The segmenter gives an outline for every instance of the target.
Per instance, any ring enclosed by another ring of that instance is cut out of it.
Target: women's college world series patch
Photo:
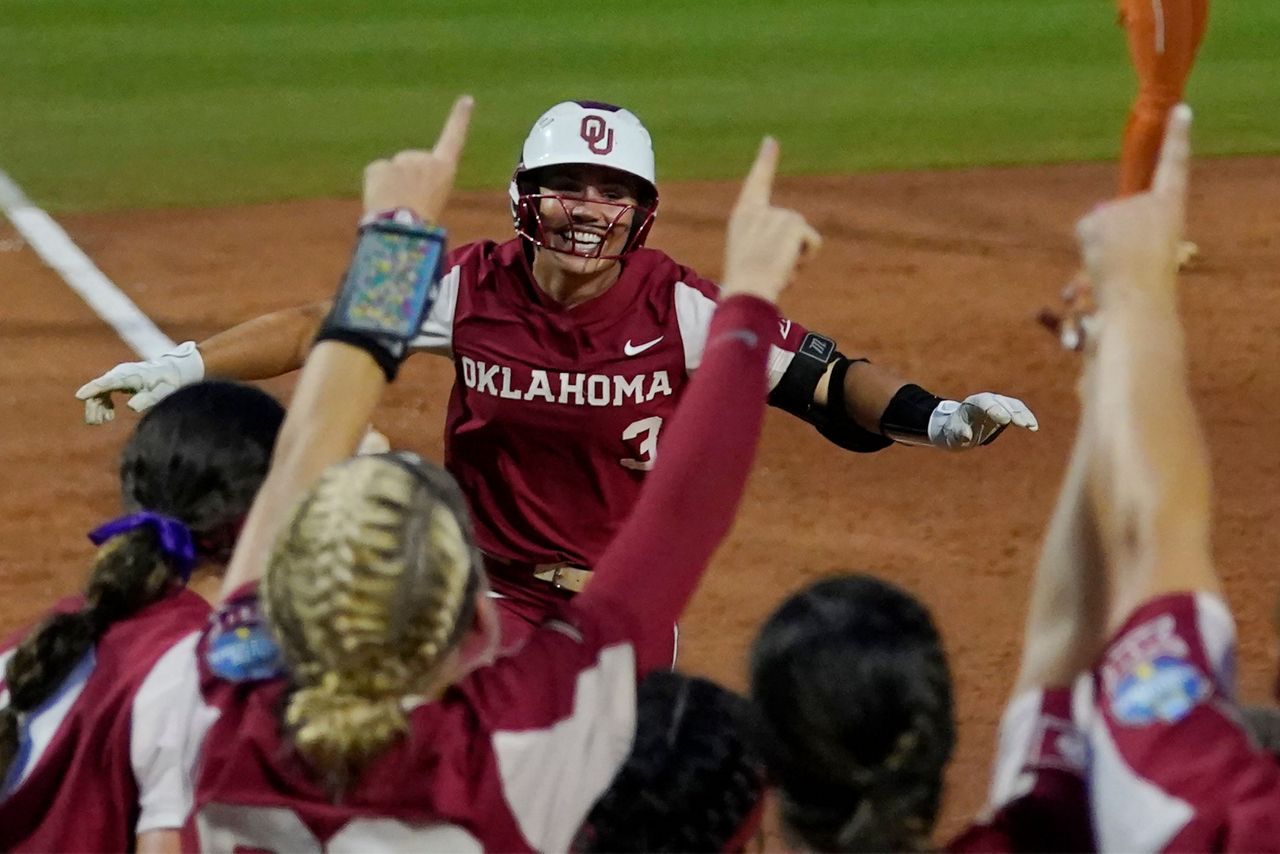
[[[1130,629],[1109,651],[1102,669],[1103,682],[1112,714],[1119,723],[1134,726],[1143,726],[1155,723],[1174,723],[1186,717],[1213,692],[1211,682],[1191,658],[1188,643],[1177,634],[1175,617],[1165,614]]]
[[[213,673],[227,680],[238,682],[271,679],[284,674],[284,667],[279,648],[266,625],[255,598],[254,601],[235,603],[217,612],[212,618],[215,624],[211,631],[206,653],[206,662]]]

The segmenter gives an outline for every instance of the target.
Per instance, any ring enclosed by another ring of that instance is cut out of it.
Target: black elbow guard
[[[806,336],[787,369],[769,396],[769,403],[811,423],[819,433],[833,443],[847,450],[862,453],[875,452],[891,445],[892,441],[876,433],[864,429],[852,421],[845,412],[844,391],[845,375],[852,361],[841,355],[832,339],[810,332]],[[814,405],[814,397],[819,381],[834,361],[827,405],[822,407]]]
[[[846,416],[838,420],[832,419],[823,410],[817,410],[814,418],[810,419],[819,433],[834,444],[847,450],[859,453],[871,453],[882,450],[894,443],[886,437],[862,428]]]
[[[814,397],[818,384],[831,362],[843,358],[837,350],[834,340],[810,331],[805,337],[786,370],[770,393],[768,400],[771,405],[807,420],[814,407]]]

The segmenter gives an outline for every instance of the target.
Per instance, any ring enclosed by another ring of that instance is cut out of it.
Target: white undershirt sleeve
[[[135,831],[139,834],[153,830],[182,828],[193,805],[195,762],[205,734],[217,717],[217,711],[203,703],[199,688],[199,674],[195,654],[200,632],[193,632],[171,647],[157,662],[141,685],[134,700],[131,717],[130,759],[139,791],[140,816]]]

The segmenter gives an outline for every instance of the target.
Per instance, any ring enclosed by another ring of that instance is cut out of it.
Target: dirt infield
[[[1041,419],[1038,435],[1009,434],[992,447],[964,456],[900,447],[872,456],[845,455],[794,419],[772,412],[741,518],[682,626],[681,655],[685,667],[741,687],[745,643],[766,612],[786,593],[835,568],[866,569],[908,586],[935,608],[957,680],[960,739],[943,826],[951,829],[982,802],[995,725],[1015,668],[1029,574],[1075,426],[1074,366],[1030,320],[1073,270],[1070,223],[1113,186],[1112,167],[1088,165],[782,180],[778,198],[804,211],[827,238],[827,247],[783,302],[789,315],[838,339],[846,353],[864,352],[945,395],[996,389],[1024,398]],[[1193,179],[1191,236],[1202,246],[1203,258],[1183,279],[1194,389],[1214,455],[1218,563],[1240,624],[1242,693],[1247,700],[1265,697],[1272,668],[1269,616],[1280,582],[1270,562],[1280,550],[1280,369],[1280,205],[1280,160],[1242,159],[1197,163]],[[78,583],[91,551],[84,532],[117,510],[114,470],[119,447],[135,419],[127,414],[106,428],[85,428],[73,393],[79,384],[130,355],[125,346],[5,227],[0,228],[0,396],[6,425],[0,436],[5,482],[0,494],[0,631],[11,630]],[[261,312],[327,296],[345,263],[356,206],[350,201],[310,201],[234,209],[149,212],[66,217],[72,238],[175,340],[198,339]],[[667,186],[652,244],[710,276],[720,271],[723,219],[734,187],[705,183]],[[376,422],[396,443],[436,457],[451,367],[444,361],[421,356],[408,364]],[[510,233],[501,194],[463,194],[447,216],[456,242]],[[285,395],[287,379],[267,386]]]

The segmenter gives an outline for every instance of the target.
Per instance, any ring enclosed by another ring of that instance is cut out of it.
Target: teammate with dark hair
[[[120,472],[124,516],[95,530],[89,537],[100,546],[83,594],[60,603],[41,623],[0,647],[0,850],[125,850],[157,846],[184,824],[191,798],[188,758],[181,755],[169,723],[185,693],[178,689],[192,674],[190,654],[211,609],[192,589],[217,584],[234,539],[264,476],[284,411],[274,399],[256,389],[219,381],[189,386],[163,400],[141,420],[123,451]]]
[[[660,204],[650,132],[626,109],[591,101],[566,101],[548,109],[529,130],[508,193],[516,235],[506,242],[480,241],[449,252],[439,298],[407,347],[452,359],[456,372],[445,423],[445,464],[466,495],[509,644],[517,643],[589,581],[593,569],[631,511],[679,400],[702,363],[720,287],[644,243]],[[807,421],[834,444],[856,452],[875,452],[896,442],[958,451],[988,444],[1008,425],[1036,430],[1036,419],[1018,399],[985,392],[954,401],[937,397],[880,365],[842,354],[833,340],[781,319],[780,339],[770,352],[769,402]],[[131,392],[130,408],[143,409],[174,388],[205,375],[258,380],[300,368],[328,307],[321,302],[257,318],[199,343],[189,342],[153,361],[120,365],[78,390],[92,424],[112,417],[112,393]]]
[[[751,695],[758,710],[757,743],[778,792],[782,822],[796,841],[817,851],[882,850],[910,851],[925,848],[941,801],[942,773],[954,747],[955,734],[951,685],[944,649],[927,610],[908,593],[887,582],[867,576],[845,576],[819,582],[786,600],[765,623],[752,647],[750,663]]]
[[[636,731],[630,754],[603,797],[594,805],[573,847],[579,852],[645,852],[740,851],[759,828],[765,790],[763,768],[749,750],[744,731],[750,708],[746,699],[710,681],[661,670],[649,675],[638,687]]]
[[[789,599],[765,624],[752,650],[751,695],[758,708],[760,747],[778,791],[784,828],[802,845],[818,851],[922,850],[928,848],[942,790],[943,773],[954,739],[950,682],[940,641],[924,606],[909,594],[882,581],[856,576],[823,581]],[[1099,372],[1089,369],[1084,378],[1085,417],[1044,540],[1033,583],[1018,678],[1002,719],[988,802],[980,817],[946,847],[954,851],[1088,851],[1095,846],[1086,779],[1084,723],[1073,717],[1071,686],[1092,668],[1103,646],[1108,587],[1100,526],[1103,514],[1090,504],[1089,479],[1100,470],[1103,425],[1117,420],[1115,405],[1104,409],[1091,400]],[[1078,315],[1090,294],[1074,292],[1073,315],[1052,325],[1086,337],[1097,328]],[[1107,809],[1127,813],[1133,798],[1112,796]],[[1130,850],[1132,844],[1105,845],[1105,850]]]
[[[351,266],[299,380],[273,464],[231,560],[221,606],[198,648],[201,699],[215,711],[188,735],[203,742],[189,846],[217,850],[567,850],[589,810],[623,765],[635,734],[637,682],[670,662],[670,631],[732,521],[762,425],[769,347],[779,331],[774,300],[819,238],[799,214],[770,205],[778,144],[766,139],[729,220],[724,298],[711,322],[702,365],[662,444],[665,463],[650,475],[634,511],[602,555],[589,589],[556,609],[517,651],[495,658],[497,619],[459,491],[443,470],[396,454],[347,460],[436,291],[434,271],[444,234],[432,224],[445,205],[465,136],[472,101],[458,100],[435,148],[373,163],[365,172],[365,223]],[[240,636],[275,640],[270,645],[241,643]]]

